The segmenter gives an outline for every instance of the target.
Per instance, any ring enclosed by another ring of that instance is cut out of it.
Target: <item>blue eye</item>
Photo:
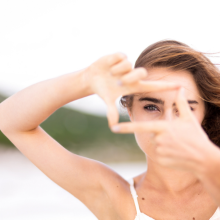
[[[144,110],[145,109],[149,111],[159,111],[158,107],[154,105],[148,105],[144,106]]]

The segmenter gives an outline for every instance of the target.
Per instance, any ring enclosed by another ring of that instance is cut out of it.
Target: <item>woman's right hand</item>
[[[155,91],[159,91],[171,89],[176,89],[180,86],[172,83],[151,81],[144,81],[143,79],[147,77],[147,72],[145,68],[140,68],[132,69],[132,66],[125,55],[121,53],[117,53],[105,56],[101,58],[95,62],[86,69],[84,79],[85,83],[89,84],[88,86],[92,93],[99,95],[104,101],[107,105],[108,112],[107,113],[108,122],[110,127],[118,123],[119,117],[118,111],[115,103],[117,98],[121,96],[137,93],[151,92]]]

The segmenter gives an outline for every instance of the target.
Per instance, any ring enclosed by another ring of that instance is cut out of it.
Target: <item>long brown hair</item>
[[[135,68],[140,67],[150,68],[155,67],[164,67],[168,68],[172,70],[187,70],[192,74],[197,85],[202,98],[205,102],[206,111],[205,116],[202,123],[203,128],[211,140],[218,146],[220,146],[220,72],[218,68],[202,53],[195,50],[191,48],[187,45],[183,43],[177,41],[171,40],[163,40],[155,43],[146,48],[140,55],[137,60],[135,64]],[[131,109],[133,101],[133,95],[121,97],[121,104],[125,107]]]

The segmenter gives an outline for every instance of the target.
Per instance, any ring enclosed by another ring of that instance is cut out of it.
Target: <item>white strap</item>
[[[216,220],[220,219],[220,208],[219,206],[213,215],[210,219],[211,220]]]
[[[138,196],[135,190],[134,185],[134,181],[135,180],[131,179],[128,181],[130,184],[130,190],[134,201],[137,213],[138,216],[140,214],[140,210],[137,198]]]

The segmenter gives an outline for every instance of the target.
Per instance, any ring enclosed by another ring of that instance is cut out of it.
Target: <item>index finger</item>
[[[139,132],[137,133],[148,132],[152,132],[157,134],[162,132],[167,129],[166,123],[161,121],[154,121],[149,122],[128,122],[120,123],[111,127],[111,130],[116,133],[132,133]]]
[[[181,86],[179,85],[174,83],[163,81],[140,81],[139,83],[140,85],[139,90],[141,90],[141,92],[153,92],[167,90],[177,89]]]
[[[120,52],[117,52],[119,53],[115,53],[110,55],[105,56],[107,57],[107,59],[109,66],[115,65],[116,64],[120,62],[126,58],[126,55]]]
[[[183,118],[190,118],[192,117],[192,113],[190,109],[189,105],[185,97],[184,92],[185,91],[183,87],[179,88],[179,89],[177,94],[176,103],[179,113],[180,117]]]

